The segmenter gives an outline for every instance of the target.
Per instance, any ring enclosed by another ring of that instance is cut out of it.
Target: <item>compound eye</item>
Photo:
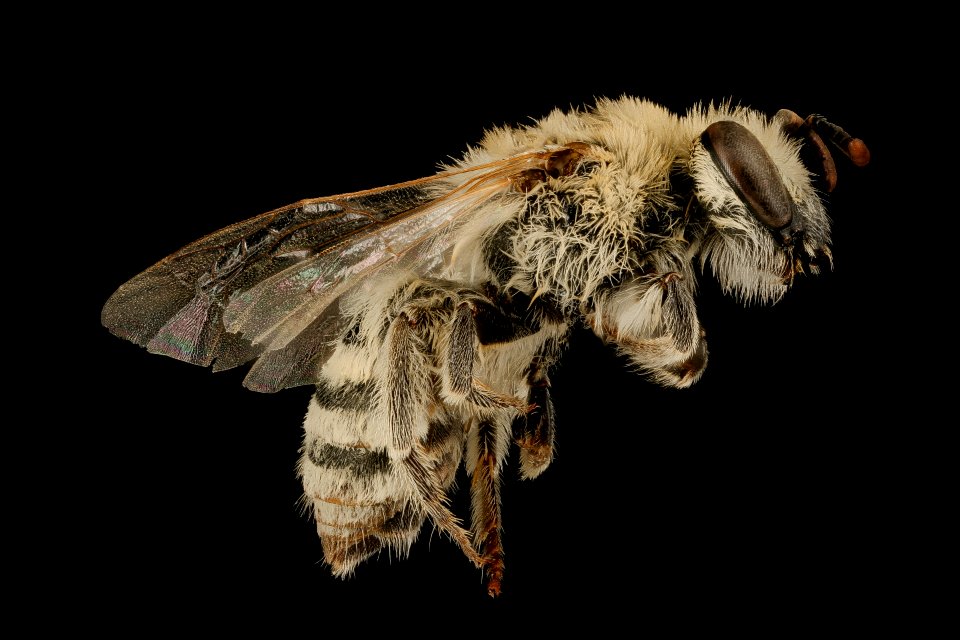
[[[714,163],[721,171],[729,184],[758,220],[773,230],[780,230],[789,226],[793,219],[794,205],[772,159],[758,139],[742,125],[732,121],[720,121],[712,124],[701,134],[701,142],[710,154]]]

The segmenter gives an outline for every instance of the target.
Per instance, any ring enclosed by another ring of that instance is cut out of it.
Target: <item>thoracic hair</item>
[[[698,142],[699,134],[712,122],[729,119],[743,124],[770,152],[805,224],[801,249],[811,256],[829,244],[829,220],[799,155],[799,144],[759,112],[729,104],[696,106],[681,117],[649,101],[626,97],[617,100],[601,99],[590,111],[555,111],[530,126],[494,128],[451,169],[472,167],[542,147],[580,142],[595,145],[596,153],[571,176],[550,179],[528,193],[511,193],[494,202],[464,231],[456,248],[451,273],[480,281],[491,280],[535,297],[550,294],[562,308],[575,309],[605,286],[640,272],[684,271],[695,262],[712,271],[725,291],[745,302],[777,302],[788,287],[774,275],[787,271],[787,257],[769,231],[748,211]],[[453,186],[465,178],[456,174],[448,179]],[[685,180],[689,188],[676,189]]]

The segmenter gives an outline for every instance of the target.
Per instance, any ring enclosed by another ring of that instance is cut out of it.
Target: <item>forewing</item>
[[[149,351],[220,370],[258,359],[244,383],[254,390],[271,391],[313,382],[316,368],[325,359],[328,346],[342,328],[337,302],[343,294],[367,285],[368,280],[389,265],[400,265],[424,274],[436,272],[459,224],[469,219],[484,203],[512,188],[516,175],[546,158],[546,152],[531,152],[481,166],[363,192],[301,201],[217,231],[179,250],[121,286],[104,305],[101,319],[112,333],[146,347]],[[453,188],[447,179],[462,173]]]

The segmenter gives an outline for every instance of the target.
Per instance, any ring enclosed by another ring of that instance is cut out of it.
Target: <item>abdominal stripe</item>
[[[320,407],[330,410],[365,411],[374,407],[377,388],[375,382],[368,380],[357,382],[348,382],[340,384],[332,384],[325,380],[321,379],[316,384],[315,400]]]
[[[350,471],[358,477],[366,477],[381,473],[387,473],[390,469],[390,461],[386,451],[358,447],[344,446],[322,441],[316,437],[307,447],[307,455],[310,461],[318,467],[329,469],[345,469]]]

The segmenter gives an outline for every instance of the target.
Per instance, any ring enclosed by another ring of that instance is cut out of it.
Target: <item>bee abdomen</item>
[[[405,553],[416,536],[424,517],[412,504],[409,487],[384,446],[377,446],[376,435],[368,429],[377,389],[373,381],[334,383],[321,379],[309,407],[304,426],[306,431],[300,473],[321,541],[325,558],[335,575],[348,576],[358,563],[388,547]]]
[[[317,438],[308,445],[306,453],[309,459],[315,466],[331,470],[347,470],[357,478],[368,478],[376,474],[389,472],[391,463],[385,451],[369,449],[366,445],[359,443],[347,446],[324,442]]]
[[[413,329],[427,327],[436,319],[429,313],[448,308],[431,297],[421,305],[405,281],[401,287],[381,291],[384,301],[398,299],[395,310],[376,305],[362,311],[352,329],[347,330],[319,374],[304,423],[305,436],[299,468],[307,502],[314,516],[325,559],[335,575],[346,577],[365,559],[386,550],[391,557],[407,555],[421,528],[430,507],[424,502],[422,478],[415,471],[425,469],[441,490],[451,486],[461,460],[465,432],[461,418],[448,413],[438,396],[440,385],[424,338]],[[397,373],[411,374],[407,379]]]
[[[324,409],[331,410],[365,412],[375,403],[377,389],[373,381],[367,380],[356,382],[345,382],[335,385],[322,378],[317,382],[314,398],[318,405]]]
[[[386,502],[366,504],[351,504],[334,497],[314,498],[314,515],[325,559],[336,576],[348,576],[359,563],[388,546],[405,553],[413,542],[425,516],[409,503]]]

